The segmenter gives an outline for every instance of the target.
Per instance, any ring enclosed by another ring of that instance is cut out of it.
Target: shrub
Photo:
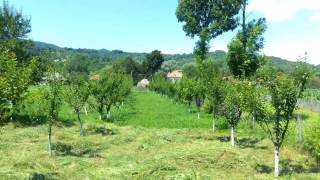
[[[315,125],[309,128],[307,134],[306,132],[306,136],[304,144],[304,148],[308,150],[316,159],[319,165],[320,163],[320,125]]]

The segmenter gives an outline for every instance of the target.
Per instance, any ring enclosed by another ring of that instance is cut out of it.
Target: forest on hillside
[[[76,54],[83,54],[88,56],[88,58],[92,60],[98,57],[103,62],[109,64],[119,59],[129,57],[137,61],[142,62],[144,58],[147,53],[133,53],[127,52],[120,50],[112,50],[102,49],[98,50],[94,49],[82,49],[62,48],[53,44],[43,42],[35,41],[35,47],[37,54],[49,53],[51,59],[65,59]],[[176,63],[179,69],[184,65],[190,63],[195,63],[194,56],[191,52],[190,54],[164,54],[164,61],[176,61],[172,63]],[[283,70],[292,70],[297,63],[290,61],[283,59],[279,57],[269,56],[271,62]],[[208,57],[216,61],[225,61],[226,52],[222,50],[216,50],[218,51],[208,53]],[[309,64],[313,66],[320,77],[320,65],[317,66]]]

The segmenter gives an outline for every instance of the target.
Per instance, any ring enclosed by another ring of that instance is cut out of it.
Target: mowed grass
[[[171,99],[166,96],[164,96],[148,91],[144,91],[134,90],[132,94],[128,103],[125,108],[116,112],[114,119],[114,123],[121,125],[125,125],[159,128],[210,128],[212,125],[212,115],[207,114],[202,112],[200,114],[200,119],[198,119],[197,114],[197,109],[193,105],[191,114],[188,112],[188,108],[186,104],[177,103]],[[223,125],[218,119],[217,125]]]
[[[110,124],[96,124],[86,123],[87,135],[83,137],[78,137],[78,127],[53,127],[53,142],[55,146],[54,155],[49,158],[47,152],[46,126],[23,128],[16,128],[11,124],[1,128],[0,145],[0,179],[25,179],[31,177],[43,177],[57,179],[273,179],[272,169],[273,165],[273,150],[272,145],[268,139],[252,139],[245,137],[238,138],[238,143],[236,147],[231,147],[225,134],[215,133],[209,130],[197,129],[164,129],[121,127]],[[291,147],[284,147],[281,153],[282,162],[281,166],[283,179],[319,179],[315,163],[312,158],[305,153]]]
[[[63,122],[54,126],[53,133],[54,152],[52,158],[47,155],[47,125],[38,125],[21,127],[11,123],[0,128],[0,179],[26,179],[30,178],[47,179],[236,179],[273,179],[273,146],[271,142],[259,128],[251,129],[251,121],[243,121],[237,129],[237,142],[235,147],[231,147],[229,140],[229,131],[221,119],[216,133],[211,130],[211,116],[203,114],[198,121],[196,112],[188,113],[186,105],[176,104],[169,99],[150,92],[134,91],[129,100],[121,109],[113,108],[113,124],[97,120],[98,116],[94,110],[90,110],[89,116],[81,115],[85,119],[86,136],[80,138],[78,125],[74,120],[75,116],[67,106],[63,108],[61,116]],[[319,169],[313,157],[296,144],[295,122],[291,124],[287,140],[281,151],[281,179],[320,179]],[[305,116],[304,125],[306,129],[313,123],[320,123],[319,114],[308,112]]]

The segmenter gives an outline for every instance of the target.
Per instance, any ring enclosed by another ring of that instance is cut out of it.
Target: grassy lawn
[[[128,102],[120,109],[113,109],[113,117],[114,123],[108,123],[97,120],[98,115],[93,110],[89,110],[90,116],[81,115],[86,119],[85,129],[87,133],[85,137],[79,137],[78,123],[62,123],[53,127],[54,156],[48,157],[47,151],[47,125],[40,125],[17,127],[11,123],[0,128],[0,179],[26,179],[30,177],[36,178],[59,179],[238,179],[273,179],[273,146],[268,138],[258,129],[251,129],[251,121],[242,121],[237,130],[237,142],[236,147],[231,147],[228,138],[229,132],[222,121],[218,121],[218,131],[214,132],[210,129],[212,120],[210,115],[203,114],[199,121],[196,113],[188,113],[186,105],[176,104],[169,99],[153,93],[135,91]],[[295,145],[296,139],[295,123],[291,124],[292,129],[281,152],[281,179],[320,179],[319,170],[313,158],[301,148]],[[304,125],[306,129],[313,123],[320,122],[318,113],[307,112],[305,116]],[[65,107],[60,117],[67,122],[73,122],[75,116],[69,108]]]
[[[114,119],[115,123],[121,125],[126,125],[159,128],[210,128],[212,121],[212,116],[202,112],[198,120],[196,109],[195,107],[192,108],[192,112],[188,114],[188,109],[187,105],[176,103],[170,99],[164,96],[147,91],[141,91],[135,90],[131,96],[129,101],[125,108],[116,112]]]

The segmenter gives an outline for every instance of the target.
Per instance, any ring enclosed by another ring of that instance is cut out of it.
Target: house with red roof
[[[170,71],[167,75],[167,78],[173,82],[174,82],[174,83],[178,81],[183,77],[183,73],[182,70],[176,70],[171,72]]]

